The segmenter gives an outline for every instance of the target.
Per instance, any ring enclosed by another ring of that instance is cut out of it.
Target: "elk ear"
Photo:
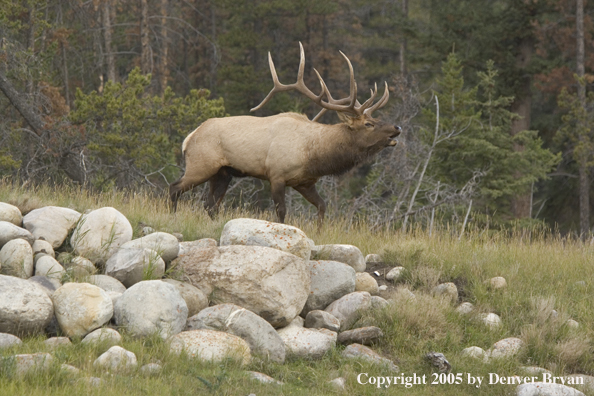
[[[341,112],[337,112],[338,118],[339,116],[340,121],[346,124],[350,127],[353,125],[354,121],[355,118],[345,113]]]

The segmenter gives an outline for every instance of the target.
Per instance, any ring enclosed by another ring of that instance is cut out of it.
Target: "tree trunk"
[[[102,16],[105,48],[107,68],[107,80],[116,83],[115,56],[112,47],[112,35],[111,0],[105,0],[103,4]]]
[[[530,62],[534,48],[533,39],[528,37],[522,39],[519,48],[519,52],[516,58],[516,67],[520,70],[522,74],[515,100],[511,107],[511,111],[518,114],[520,118],[513,121],[511,127],[511,134],[514,135],[522,131],[530,129],[531,119],[531,104],[532,100],[531,93],[531,75],[526,69]],[[527,188],[526,192],[512,198],[511,205],[512,212],[515,218],[527,218],[530,214],[531,193]],[[514,151],[523,151],[524,147],[521,145],[515,145]]]
[[[590,201],[589,197],[590,187],[590,179],[589,174],[588,159],[586,155],[582,155],[578,160],[579,164],[579,191],[580,235],[582,239],[587,238],[590,232]],[[582,80],[585,74],[585,60],[584,37],[584,4],[583,0],[576,0],[576,33],[577,39],[576,46],[577,50],[576,63],[576,72],[579,79]],[[579,80],[577,90],[580,106],[585,109],[586,105],[586,86]],[[586,140],[587,136],[580,136],[580,140]],[[587,128],[581,128],[577,130],[586,130]]]
[[[144,74],[149,74],[152,68],[151,61],[148,20],[148,0],[140,0],[141,13],[140,26],[140,37],[141,51],[140,62],[141,72]]]
[[[400,47],[400,72],[403,76],[407,75],[407,65],[406,61],[407,43],[407,39],[403,32],[401,40]],[[402,7],[403,21],[406,21],[408,18],[408,0],[402,0]]]
[[[39,136],[43,133],[44,127],[44,123],[42,119],[36,111],[30,107],[28,103],[22,98],[20,93],[16,90],[12,84],[1,71],[0,73],[0,91],[2,91],[12,104],[23,117],[36,134]]]
[[[160,26],[161,34],[161,55],[159,65],[159,82],[160,92],[164,93],[168,83],[169,74],[168,65],[168,52],[169,48],[168,37],[168,32],[166,24],[167,20],[168,12],[168,0],[161,0],[160,4],[161,20],[161,28]]]

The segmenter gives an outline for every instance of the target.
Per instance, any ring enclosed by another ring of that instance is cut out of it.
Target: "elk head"
[[[369,155],[374,154],[386,147],[394,146],[398,143],[395,139],[401,132],[401,128],[376,119],[371,116],[374,111],[383,107],[387,104],[389,97],[389,88],[386,82],[382,97],[374,103],[378,90],[377,83],[371,91],[371,96],[362,105],[357,99],[357,85],[355,80],[353,67],[347,56],[341,50],[340,53],[348,64],[350,75],[350,93],[348,97],[340,99],[334,99],[319,72],[314,68],[321,87],[321,92],[316,95],[304,83],[305,58],[303,46],[300,41],[300,60],[297,83],[287,85],[280,83],[270,52],[268,54],[268,59],[274,86],[262,102],[257,106],[251,109],[252,112],[262,108],[276,93],[294,90],[304,95],[323,109],[311,121],[318,121],[323,114],[330,110],[336,111],[341,121],[348,127],[359,147],[366,148]]]

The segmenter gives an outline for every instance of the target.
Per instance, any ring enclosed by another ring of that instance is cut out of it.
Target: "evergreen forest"
[[[387,81],[391,99],[375,116],[403,128],[396,147],[386,149],[345,174],[321,178],[317,188],[328,204],[327,216],[344,217],[348,223],[366,221],[373,229],[401,229],[445,226],[508,229],[538,226],[585,239],[592,236],[592,176],[594,169],[594,3],[584,0],[201,0],[0,0],[0,178],[22,186],[47,184],[74,186],[98,192],[114,190],[149,191],[166,199],[167,186],[183,174],[182,141],[206,119],[250,114],[261,117],[293,111],[312,117],[321,110],[308,99],[290,91],[277,95],[259,111],[251,113],[273,86],[267,55],[271,53],[280,81],[288,85],[297,79],[300,41],[305,49],[305,84],[315,92],[320,88],[314,67],[337,98],[349,95],[349,70],[340,50],[351,60],[358,87],[358,100],[363,104],[376,83],[381,94]],[[232,180],[223,205],[258,210],[273,210],[268,183],[249,178]],[[287,190],[288,213],[314,217],[315,209],[296,192]],[[199,186],[183,198],[201,208],[207,186]],[[341,122],[335,112],[327,112],[318,122],[329,124]]]

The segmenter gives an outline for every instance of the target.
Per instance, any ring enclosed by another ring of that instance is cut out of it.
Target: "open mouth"
[[[389,141],[388,146],[396,146],[398,144],[398,140],[395,138],[390,138]]]

